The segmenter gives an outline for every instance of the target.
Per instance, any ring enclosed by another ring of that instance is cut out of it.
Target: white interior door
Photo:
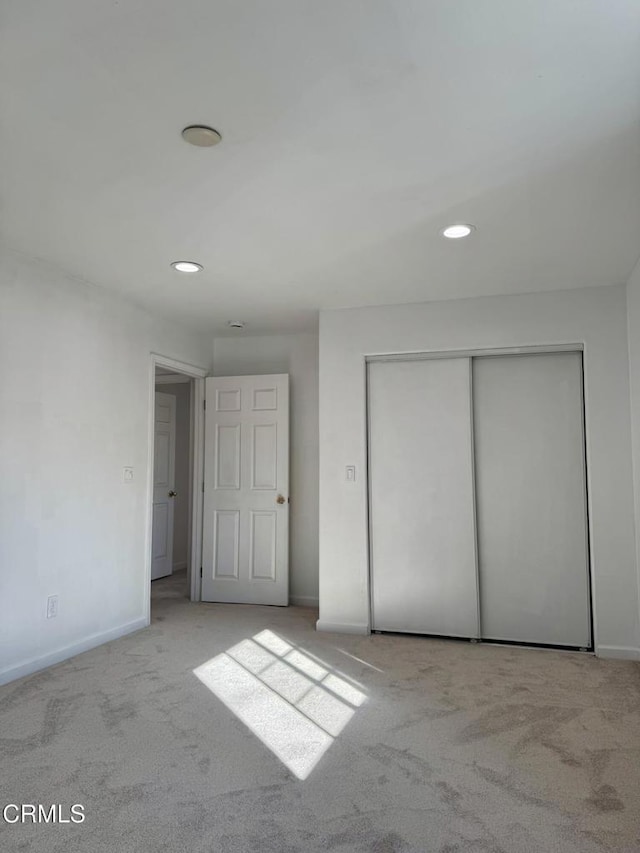
[[[476,560],[471,423],[470,362],[467,358],[374,362],[368,365],[369,397],[370,501],[372,608],[373,629],[465,637],[478,637],[477,565]]]
[[[547,354],[474,358],[473,375],[481,626],[482,636],[488,639],[587,647],[591,644],[587,543],[581,355],[577,353]]]
[[[175,446],[176,398],[172,395],[156,392],[155,397],[154,475],[153,515],[152,538],[152,561],[151,580],[172,574],[173,558],[173,531],[175,487]]]
[[[209,601],[280,605],[288,605],[289,430],[289,395],[288,374],[275,375],[207,378],[206,383],[205,469],[202,600]]]

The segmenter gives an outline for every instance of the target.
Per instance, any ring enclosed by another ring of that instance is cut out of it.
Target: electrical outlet
[[[57,617],[58,611],[58,595],[53,595],[48,597],[47,602],[47,617],[48,619]]]
[[[132,482],[134,479],[134,471],[133,467],[125,467],[123,470],[123,478],[124,482]]]

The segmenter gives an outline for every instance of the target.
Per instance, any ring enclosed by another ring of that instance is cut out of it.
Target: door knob
[[[168,496],[171,497],[175,497],[177,496],[177,492],[173,490],[171,490],[168,492]]]
[[[281,494],[278,494],[276,501],[279,504],[284,504],[286,501],[285,497]]]

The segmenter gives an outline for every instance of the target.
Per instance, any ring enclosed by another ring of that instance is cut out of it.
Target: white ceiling
[[[248,333],[312,328],[319,308],[377,304],[625,283],[640,251],[640,8],[638,0],[247,0],[3,0],[0,51],[2,238],[6,244],[202,329],[224,333],[227,319],[245,319]],[[223,133],[223,143],[214,149],[197,149],[182,142],[180,129],[191,123],[208,123]],[[478,231],[466,241],[445,241],[438,229],[454,221],[474,222]],[[168,263],[180,258],[198,260],[206,271],[192,276],[175,274]]]

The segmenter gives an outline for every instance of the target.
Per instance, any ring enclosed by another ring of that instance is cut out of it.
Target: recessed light
[[[244,321],[241,321],[237,320],[235,321],[228,321],[227,325],[231,328],[238,329],[242,329],[245,325]]]
[[[198,263],[190,261],[175,261],[170,264],[176,270],[183,273],[193,273],[198,272],[203,270],[203,266]]]
[[[441,235],[449,239],[460,239],[469,236],[475,228],[473,225],[465,224],[455,224],[445,228],[441,231]]]
[[[222,138],[220,133],[211,127],[197,125],[185,127],[182,131],[182,136],[186,142],[198,147],[212,147],[218,144]]]

